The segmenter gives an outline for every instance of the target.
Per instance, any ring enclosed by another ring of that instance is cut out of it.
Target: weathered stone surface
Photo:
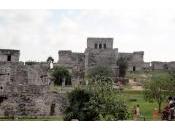
[[[152,60],[151,65],[152,70],[175,70],[175,62],[163,62],[157,61],[153,61]]]
[[[2,115],[9,116],[43,116],[50,115],[50,111],[51,107],[54,101],[55,106],[53,115],[57,115],[61,114],[59,107],[60,107],[60,101],[61,95],[60,97],[59,93],[55,94],[49,92],[49,81],[48,74],[49,66],[46,64],[41,64],[25,65],[21,62],[0,62],[0,116],[4,116]]]
[[[143,59],[144,54],[145,53],[141,51],[141,52],[126,53],[119,53],[119,58],[122,57],[126,58],[128,62],[128,71],[139,71],[144,69],[144,59],[143,61],[144,57]]]

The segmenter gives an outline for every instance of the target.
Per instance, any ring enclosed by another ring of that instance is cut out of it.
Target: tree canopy
[[[72,84],[71,83],[71,76],[69,72],[65,67],[61,66],[55,66],[52,71],[51,74],[53,76],[54,80],[54,84],[57,85],[62,85],[63,80],[65,80],[65,84],[68,85]]]
[[[145,82],[144,89],[144,96],[146,100],[151,101],[156,101],[158,103],[159,111],[160,113],[161,111],[161,106],[163,101],[167,100],[167,97],[172,95],[175,91],[175,86],[174,81],[175,81],[173,77],[174,76],[172,76],[167,73],[162,73],[164,74],[156,74],[152,76],[149,80]]]
[[[110,67],[104,66],[96,66],[96,67],[89,69],[88,73],[88,77],[91,81],[95,81],[99,79],[101,80],[105,78],[105,79],[113,77],[112,76],[112,69],[108,68]]]
[[[84,88],[77,88],[68,94],[68,102],[69,102],[65,112],[65,118],[63,119],[68,120],[75,119],[87,121],[102,120],[111,120],[109,121],[116,120],[126,120],[128,117],[127,105],[125,103],[118,95],[116,91],[113,89],[112,84],[109,83],[104,80],[97,80],[97,82],[93,82],[95,83],[89,85]]]

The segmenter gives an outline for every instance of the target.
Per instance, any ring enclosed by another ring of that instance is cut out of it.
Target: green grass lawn
[[[142,91],[138,91],[129,90],[121,92],[121,96],[126,102],[128,106],[128,111],[131,113],[133,106],[139,104],[140,106],[140,111],[142,115],[147,119],[145,120],[153,120],[152,118],[152,114],[154,110],[154,108],[158,108],[158,106],[156,102],[151,103],[144,100],[143,93]],[[129,120],[132,120],[130,116]],[[162,107],[164,106],[163,104]],[[142,118],[141,120],[143,120]],[[159,118],[158,120],[160,120]]]

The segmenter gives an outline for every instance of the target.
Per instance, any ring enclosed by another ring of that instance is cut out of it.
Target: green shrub
[[[65,113],[65,117],[64,120],[70,120],[74,119],[90,121],[99,120],[126,120],[128,117],[127,105],[125,103],[118,95],[118,93],[112,88],[112,84],[107,83],[109,82],[104,82],[104,80],[99,80],[93,84],[90,85],[85,88],[77,88],[68,94],[68,100],[69,104],[66,109]]]
[[[65,67],[61,66],[55,66],[51,72],[52,77],[53,75],[54,80],[54,84],[57,85],[62,85],[63,79],[65,79],[65,85],[70,85],[71,83],[71,76],[69,72]]]

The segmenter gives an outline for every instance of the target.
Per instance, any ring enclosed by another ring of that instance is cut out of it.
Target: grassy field
[[[128,106],[128,111],[131,113],[133,106],[139,104],[140,108],[140,109],[142,116],[144,116],[146,120],[153,120],[152,118],[152,114],[154,110],[154,108],[158,108],[158,106],[155,102],[151,103],[144,100],[143,93],[142,91],[138,91],[129,90],[121,92],[121,95],[122,97],[126,102]],[[130,120],[132,120],[131,115],[129,119]],[[159,119],[157,120],[160,120],[160,116]],[[144,119],[139,119],[142,120]],[[163,108],[163,105],[162,106]]]

